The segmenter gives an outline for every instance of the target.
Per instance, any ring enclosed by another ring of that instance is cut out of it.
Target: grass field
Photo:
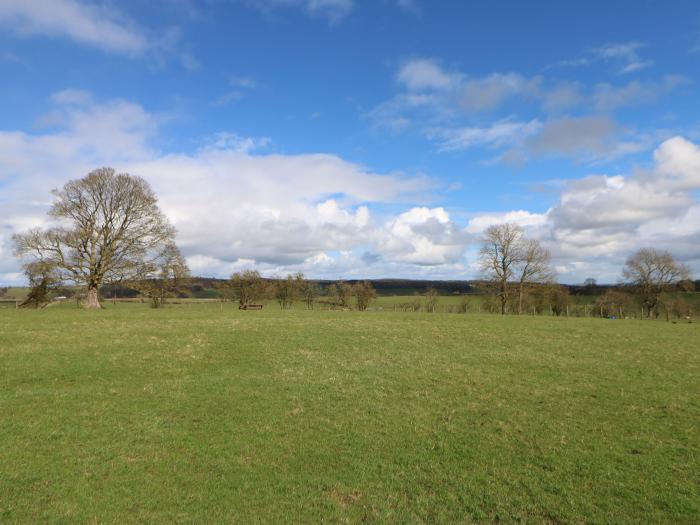
[[[228,305],[185,305],[156,310],[137,304],[119,304],[101,312],[85,312],[69,304],[38,311],[0,310],[0,523],[8,523],[680,523],[700,523],[700,325],[573,318],[332,311],[279,311],[241,312]]]

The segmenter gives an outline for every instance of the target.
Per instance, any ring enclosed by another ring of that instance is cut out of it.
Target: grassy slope
[[[462,522],[601,523],[697,523],[700,513],[700,325],[607,320],[370,312],[240,312],[227,305],[191,305],[155,311],[139,305],[118,305],[102,312],[84,312],[67,305],[40,311],[0,310],[0,523],[271,522],[365,521],[380,523]]]

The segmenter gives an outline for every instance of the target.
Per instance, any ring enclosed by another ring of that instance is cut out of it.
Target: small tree
[[[425,305],[426,311],[431,313],[436,311],[437,306],[439,297],[436,288],[431,287],[426,291],[425,298]]]
[[[589,277],[585,279],[584,283],[584,287],[588,288],[589,289],[595,288],[597,285],[597,280],[594,278]]]
[[[369,305],[372,299],[376,298],[376,293],[372,285],[369,281],[362,281],[356,283],[353,288],[353,292],[356,300],[356,306],[359,311],[365,311]]]
[[[571,304],[571,299],[569,290],[566,286],[554,285],[549,288],[549,300],[552,311],[555,316],[566,315]]]
[[[460,300],[458,306],[458,313],[466,313],[469,311],[470,305],[470,301],[468,296],[464,294],[460,296]]]
[[[688,304],[684,299],[680,297],[676,297],[673,302],[671,308],[672,313],[678,318],[684,318],[690,316],[690,308]]]
[[[30,290],[27,297],[19,306],[21,308],[44,308],[51,300],[51,292],[56,286],[60,284],[60,279],[57,274],[53,265],[42,262],[36,262],[25,265],[25,274],[29,282]]]
[[[329,294],[333,299],[337,305],[344,308],[349,306],[349,301],[354,292],[353,286],[348,283],[343,281],[340,281],[329,287]]]
[[[642,304],[646,309],[647,316],[658,315],[657,308],[661,294],[665,291],[672,289],[678,282],[689,278],[689,270],[683,265],[676,261],[670,252],[657,250],[653,248],[643,248],[628,258],[623,271],[623,277],[635,290],[639,296]]]
[[[303,275],[299,274],[296,276],[289,275],[284,279],[278,279],[275,284],[275,297],[282,309],[286,309],[291,308],[298,297],[300,285],[300,280],[303,280]],[[301,279],[299,279],[299,275],[301,275]]]
[[[553,272],[550,266],[550,255],[549,251],[543,248],[538,241],[530,239],[521,239],[517,244],[515,257],[514,272],[517,279],[518,295],[518,313],[523,314],[523,304],[524,294],[528,286],[537,283],[541,284],[550,282],[553,278]]]
[[[252,303],[263,293],[263,281],[259,272],[255,270],[247,270],[232,274],[229,282],[229,286],[232,292],[233,297],[236,298],[241,306]]]
[[[593,307],[593,315],[609,318],[614,316],[621,318],[627,316],[629,312],[633,311],[634,307],[634,301],[627,293],[611,289],[607,289],[605,293],[599,296]]]
[[[150,298],[152,308],[159,308],[165,304],[168,298],[174,297],[183,292],[189,279],[189,269],[185,260],[176,246],[172,243],[164,251],[160,260],[153,263],[150,269],[143,278],[133,283],[133,287],[146,297]]]
[[[312,310],[314,307],[314,303],[319,294],[319,285],[315,281],[307,280],[303,280],[301,287],[301,293],[302,299],[306,305],[306,308]]]

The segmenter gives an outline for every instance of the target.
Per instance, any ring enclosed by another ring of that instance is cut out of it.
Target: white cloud
[[[48,131],[36,134],[8,131],[0,132],[0,243],[4,259],[10,252],[9,237],[12,232],[43,224],[51,198],[49,190],[105,164],[145,177],[159,196],[161,206],[178,230],[178,241],[195,269],[203,273],[217,274],[250,260],[270,273],[297,269],[339,271],[343,265],[322,263],[327,256],[335,260],[340,252],[354,253],[342,259],[367,266],[359,254],[380,248],[384,237],[386,217],[374,216],[369,208],[375,203],[391,203],[400,206],[402,202],[416,199],[433,185],[428,179],[397,174],[379,174],[333,155],[323,154],[284,155],[255,153],[270,144],[269,139],[251,139],[228,133],[217,134],[198,150],[191,153],[162,153],[152,146],[161,121],[137,105],[125,101],[95,102],[88,93],[72,90],[55,94],[53,99],[57,107],[48,120],[52,125]],[[6,281],[17,272],[17,262],[11,259],[3,267],[0,281]],[[399,260],[402,254],[393,247],[390,256]],[[413,255],[415,248],[410,243],[405,246]],[[416,233],[417,238],[425,239],[428,233]]]
[[[469,235],[461,228],[449,219],[449,214],[442,208],[432,208],[419,207],[408,210],[386,224],[385,231],[377,244],[377,249],[387,261],[431,266],[458,263],[462,258],[466,247],[470,239]]]
[[[513,223],[528,229],[544,226],[547,222],[547,214],[533,213],[526,210],[517,210],[508,212],[480,214],[470,219],[466,231],[472,234],[479,234],[486,230],[489,226],[506,223]]]
[[[457,151],[479,146],[500,147],[517,143],[538,132],[542,125],[537,119],[529,122],[522,122],[510,120],[503,120],[495,123],[488,127],[467,127],[454,129],[448,128],[434,128],[427,131],[428,138],[438,141],[438,150],[443,151]]]
[[[653,168],[628,175],[594,175],[566,184],[556,204],[548,211],[517,210],[475,214],[463,228],[447,210],[413,205],[432,185],[427,179],[396,174],[379,174],[330,154],[287,155],[258,153],[270,145],[269,139],[252,139],[224,133],[210,138],[204,146],[194,152],[162,153],[153,146],[162,119],[127,101],[96,102],[88,93],[72,90],[55,94],[51,128],[39,133],[0,131],[0,283],[18,280],[18,264],[11,256],[10,233],[42,224],[51,199],[49,190],[104,164],[145,177],[159,196],[161,206],[179,230],[178,239],[195,273],[224,276],[235,269],[254,266],[269,275],[299,270],[321,278],[403,276],[444,278],[475,277],[467,254],[471,244],[490,223],[516,222],[549,246],[565,282],[593,275],[602,280],[615,280],[625,256],[640,246],[651,245],[668,248],[700,271],[700,147],[678,136],[665,141],[655,151]],[[379,213],[379,203],[390,203],[394,213]]]
[[[397,75],[397,80],[404,85],[410,90],[414,91],[435,89],[440,90],[447,89],[454,86],[459,80],[458,76],[445,72],[438,62],[432,59],[421,58],[417,58],[408,61],[402,65]]]
[[[528,236],[540,239],[552,252],[561,282],[580,282],[591,275],[606,283],[618,281],[625,258],[632,252],[644,246],[652,246],[670,251],[700,273],[700,203],[697,198],[700,187],[700,147],[680,137],[673,137],[659,145],[654,154],[654,166],[646,171],[638,171],[630,175],[593,175],[568,182],[562,191],[556,204],[545,212],[537,213],[525,210],[477,214],[470,219],[466,232],[476,237],[490,225],[508,222],[519,224],[526,230]]]
[[[644,43],[633,41],[621,43],[610,43],[588,50],[584,55],[574,59],[569,59],[561,60],[550,66],[548,68],[556,66],[561,67],[574,67],[589,66],[593,64],[602,62],[609,63],[615,66],[618,74],[627,74],[647,68],[655,63],[651,60],[645,60],[640,57],[639,50],[646,47]]]
[[[19,34],[61,37],[67,37],[77,42],[99,48],[104,51],[135,56],[144,54],[149,47],[149,41],[141,29],[136,27],[115,11],[99,5],[89,4],[75,0],[52,0],[49,5],[44,0],[3,0],[0,4],[0,24]]]
[[[526,76],[516,73],[495,73],[480,77],[471,77],[460,71],[445,69],[437,60],[429,58],[414,58],[401,65],[396,76],[400,91],[365,114],[375,128],[387,130],[395,134],[414,131],[437,143],[439,151],[455,151],[476,148],[505,148],[502,152],[489,162],[520,164],[537,157],[567,157],[579,162],[600,163],[648,149],[651,144],[650,137],[619,125],[610,114],[613,110],[627,106],[651,103],[690,81],[680,75],[667,75],[656,81],[631,81],[625,84],[600,83],[591,87],[575,81],[548,81],[541,76]],[[597,60],[620,60],[632,57],[638,45],[617,47],[610,46],[596,50]],[[531,113],[539,108],[545,115],[533,118]],[[516,112],[526,113],[528,118],[518,118]],[[579,115],[583,107],[592,114]]]
[[[559,203],[547,214],[553,245],[560,256],[568,260],[610,258],[618,263],[630,252],[642,246],[650,245],[669,249],[687,261],[696,261],[696,270],[700,269],[700,245],[696,242],[700,236],[700,221],[696,220],[700,213],[697,192],[700,188],[700,148],[680,137],[675,137],[662,143],[654,152],[655,166],[649,171],[641,171],[629,176],[592,176],[570,183],[563,192]]]
[[[632,41],[624,43],[610,43],[591,50],[596,57],[607,62],[613,62],[617,64],[619,69],[618,73],[625,74],[644,69],[653,65],[653,61],[641,59],[638,52],[639,49],[645,47],[642,43]]]
[[[3,0],[0,4],[0,27],[21,36],[36,36],[60,38],[67,38],[79,44],[89,46],[108,53],[137,57],[149,55],[159,60],[165,55],[174,56],[188,69],[196,69],[199,65],[190,52],[180,46],[180,31],[176,28],[171,28],[161,35],[154,35],[140,27],[121,12],[110,6],[84,0],[52,0],[48,3],[44,0]]]

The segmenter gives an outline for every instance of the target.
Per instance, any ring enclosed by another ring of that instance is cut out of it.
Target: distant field
[[[82,311],[69,304],[33,311],[0,310],[0,523],[490,523],[699,523],[700,510],[700,324],[492,315],[443,315],[381,311],[238,311],[233,304],[181,304],[155,311],[142,304],[118,304],[97,312]]]

